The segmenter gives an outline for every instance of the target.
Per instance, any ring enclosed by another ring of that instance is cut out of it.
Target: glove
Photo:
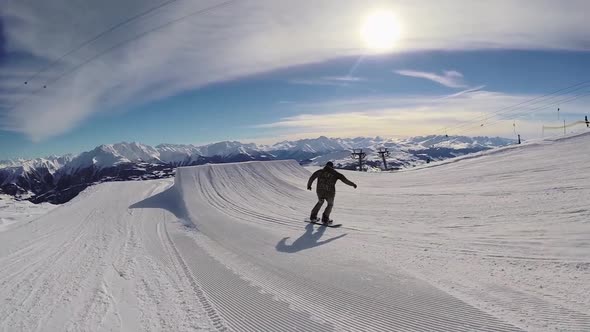
[[[310,190],[311,192],[312,188],[310,185],[308,188],[307,186],[307,190]]]
[[[355,185],[354,183],[353,186],[356,190],[357,186],[356,183]]]

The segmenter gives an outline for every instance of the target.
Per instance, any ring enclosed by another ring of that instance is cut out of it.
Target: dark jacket
[[[338,180],[343,181],[346,185],[357,187],[354,183],[350,181],[343,175],[332,168],[328,167],[323,168],[313,173],[308,182],[308,189],[310,189],[313,182],[317,177],[318,181],[316,191],[319,197],[331,197],[335,196],[335,185]]]

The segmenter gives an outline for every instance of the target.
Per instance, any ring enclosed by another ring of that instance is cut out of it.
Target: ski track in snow
[[[344,173],[360,187],[356,190],[339,184],[333,218],[344,227],[330,229],[302,222],[315,202],[315,195],[304,189],[310,172],[293,161],[257,162],[179,168],[175,180],[106,183],[88,189],[70,202],[37,218],[13,224],[0,233],[0,331],[133,331],[144,330],[181,331],[361,331],[590,331],[590,221],[590,174],[590,134],[551,142],[514,148],[410,172],[388,173]]]

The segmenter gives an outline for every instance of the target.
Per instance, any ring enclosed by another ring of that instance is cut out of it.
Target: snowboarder
[[[585,122],[588,128],[589,127],[590,129],[590,123],[588,119],[588,116],[585,116]]]
[[[321,223],[328,224],[332,223],[329,217],[333,207],[336,190],[335,189],[335,183],[339,180],[352,187],[357,188],[356,184],[350,181],[343,175],[335,170],[332,162],[328,162],[323,169],[321,169],[313,173],[308,182],[307,187],[308,190],[312,190],[312,184],[317,177],[318,181],[316,190],[318,201],[311,212],[310,221],[317,222],[318,220],[317,216],[324,202],[327,201],[327,206],[324,211],[322,216]]]

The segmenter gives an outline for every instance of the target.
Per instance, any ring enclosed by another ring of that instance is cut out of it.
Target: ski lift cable
[[[480,122],[484,121],[493,114],[497,114],[510,112],[514,108],[528,104],[532,102],[536,103],[546,101],[541,99],[551,97],[550,99],[563,94],[573,92],[585,87],[585,85],[590,83],[590,79],[586,81],[583,81],[567,87],[559,89],[549,93],[521,102],[517,104],[505,107],[493,112],[489,113],[486,115],[473,118],[465,123],[454,126],[449,127],[449,126],[441,128],[439,131],[460,128],[471,124],[475,122]],[[571,91],[566,91],[576,87],[578,88]],[[555,94],[557,96],[550,97]]]
[[[50,69],[56,65],[62,60],[70,55],[91,44],[99,39],[123,26],[144,17],[149,14],[155,11],[165,7],[179,0],[169,0],[156,6],[150,8],[144,11],[122,21],[114,25],[103,31],[91,38],[85,41],[71,49],[66,52],[58,58],[51,62],[46,66],[36,72],[26,79],[25,83],[23,84],[27,84],[36,78],[41,74],[45,72]]]
[[[590,90],[588,90],[574,96],[569,96],[559,101],[561,103],[566,103],[585,97],[590,96]],[[515,114],[517,118],[527,115],[535,111],[547,109],[553,106],[554,105],[546,105],[530,110],[524,110]],[[504,120],[503,117],[492,122],[490,122],[490,124],[494,124]]]
[[[512,125],[515,132],[515,121],[524,115],[528,114],[532,112],[550,107],[550,105],[545,105],[532,109],[528,109],[525,111],[520,111],[514,114],[510,114],[510,118],[503,117],[494,121],[491,121],[487,123],[486,127],[488,127],[505,120],[512,120],[513,124]],[[478,123],[468,125],[461,130],[457,131],[454,135],[460,136],[470,132],[474,132],[479,128],[484,127]]]
[[[511,112],[517,112],[514,114],[520,114],[524,112],[532,111],[540,109],[543,109],[554,106],[556,104],[560,103],[559,100],[531,109],[527,109],[521,110],[525,107],[530,107],[538,103],[538,102],[513,109],[502,112],[493,112],[486,116],[484,122],[494,118],[498,116],[512,116]],[[555,95],[542,101],[544,103],[556,98],[565,97],[566,99],[577,95],[572,93],[588,87],[589,86],[582,86],[570,91],[565,94]],[[455,129],[466,127],[470,128],[478,125],[482,127],[484,124],[477,123],[471,122],[472,123],[467,123],[460,126],[456,126]],[[586,92],[583,90],[582,94]],[[489,125],[489,123],[486,124]]]
[[[544,105],[533,109],[521,110],[521,111],[511,115],[511,118],[516,119],[529,114],[536,111],[546,109],[551,107],[554,105]],[[569,96],[566,98],[559,101],[563,103],[567,103],[590,95],[590,91],[584,91],[584,92],[575,96]],[[477,128],[477,125],[472,125],[457,133],[459,135]],[[493,125],[505,120],[507,120],[503,118],[501,118],[494,121],[488,123],[488,126]]]
[[[590,96],[590,90],[588,90],[575,96],[571,96],[567,98],[560,100],[560,102],[565,104],[573,101],[578,99]],[[554,105],[545,105],[547,106],[540,107],[533,110],[525,110],[518,113],[517,112],[517,117],[521,117],[527,115],[533,111],[535,111],[547,109],[553,106]],[[497,119],[497,120],[490,123],[490,124],[494,124],[504,120],[506,119]]]
[[[520,103],[502,108],[494,112],[489,113],[483,116],[477,117],[467,122],[451,127],[446,127],[447,130],[451,128],[455,129],[470,125],[475,122],[479,123],[493,117],[493,115],[502,114],[510,112],[515,108],[521,106],[531,106],[541,102],[547,102],[547,101],[566,94],[575,92],[588,86],[584,85],[590,83],[590,81],[584,81],[571,86],[540,96],[534,98]],[[534,103],[530,104],[528,103],[535,101]],[[572,91],[565,91],[570,90]]]
[[[541,96],[524,102],[501,109],[497,111],[488,113],[484,116],[478,118],[474,118],[473,121],[462,123],[451,128],[458,129],[466,126],[471,127],[476,121],[479,126],[481,122],[484,122],[498,115],[503,115],[512,112],[517,111],[523,107],[528,107],[533,106],[540,103],[545,103],[556,98],[569,95],[573,92],[589,87],[585,85],[581,85],[572,90],[573,87],[569,87],[561,90],[570,90],[568,91],[563,91],[558,94]],[[534,100],[536,100],[532,103],[528,103]],[[556,103],[551,103],[552,106]],[[544,99],[538,99],[540,98],[546,98]]]
[[[521,118],[521,117],[540,110],[547,109],[553,106],[553,104],[549,104],[551,105],[546,105],[537,107],[532,109],[521,110],[521,111],[511,115],[513,119]],[[590,96],[590,91],[584,91],[577,95],[573,96],[569,96],[559,101],[561,103],[565,104],[584,97]],[[477,127],[477,125],[472,125],[457,133],[457,135],[464,134],[464,133],[473,129]],[[494,121],[488,123],[487,126],[493,125],[505,120],[505,118],[501,118]]]
[[[145,31],[110,47],[103,51],[98,53],[77,65],[63,72],[54,78],[45,82],[43,86],[33,91],[26,97],[25,97],[8,109],[10,111],[17,108],[32,97],[36,96],[40,92],[46,89],[47,86],[53,84],[70,75],[76,72],[85,66],[103,56],[121,47],[138,40],[156,31],[160,30],[184,20],[190,17],[206,13],[213,10],[226,6],[238,0],[229,0],[221,3],[192,12]]]
[[[542,128],[543,130],[548,129],[560,129],[573,127],[577,125],[584,124],[586,124],[586,121],[582,120],[580,120],[572,123],[556,126],[551,126],[543,125]]]
[[[229,0],[218,4],[211,6],[192,12],[180,17],[167,22],[163,24],[147,30],[135,36],[121,42],[105,50],[86,60],[78,65],[74,67],[70,70],[64,72],[60,75],[53,79],[47,82],[47,84],[52,84],[58,81],[64,77],[69,75],[75,72],[89,63],[127,44],[138,40],[156,31],[161,30],[169,26],[173,25],[186,19],[190,17],[206,13],[213,10],[226,6],[238,0]]]

